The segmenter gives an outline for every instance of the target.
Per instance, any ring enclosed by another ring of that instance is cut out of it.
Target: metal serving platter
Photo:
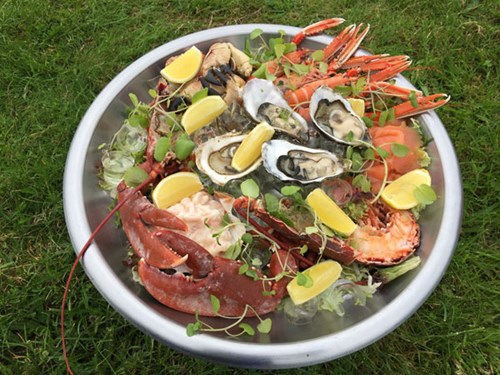
[[[420,116],[424,130],[433,141],[428,145],[428,152],[432,158],[430,171],[438,200],[423,213],[420,220],[422,235],[421,245],[418,253],[423,260],[420,267],[388,285],[363,307],[347,305],[345,317],[325,312],[317,315],[311,324],[299,326],[290,324],[281,312],[272,313],[273,329],[269,335],[258,334],[234,339],[222,335],[200,334],[190,338],[186,334],[186,325],[195,320],[192,316],[172,310],[159,304],[138,284],[132,280],[131,271],[121,262],[127,257],[127,241],[124,233],[111,222],[106,225],[84,257],[82,265],[91,281],[111,305],[128,320],[141,330],[167,345],[181,352],[236,367],[268,369],[299,367],[328,361],[361,349],[388,334],[401,324],[421,306],[440,281],[450,261],[458,238],[462,209],[462,189],[459,167],[453,147],[444,126],[437,115],[432,111]],[[101,156],[98,146],[109,141],[122,123],[126,115],[126,107],[130,105],[128,94],[133,91],[144,103],[149,101],[148,90],[154,86],[166,59],[170,56],[179,54],[194,45],[205,52],[213,42],[228,41],[240,48],[244,48],[244,39],[256,28],[262,28],[265,37],[274,37],[282,30],[292,37],[301,29],[283,25],[249,24],[215,28],[191,34],[162,45],[135,61],[112,80],[97,97],[78,126],[68,154],[64,178],[64,207],[67,226],[75,252],[78,253],[94,229],[107,213],[111,200],[98,186],[97,172]],[[306,39],[302,45],[319,50],[330,41],[330,37],[324,35]],[[398,75],[398,84],[413,88],[409,81]],[[214,325],[220,324],[220,320],[212,319]]]

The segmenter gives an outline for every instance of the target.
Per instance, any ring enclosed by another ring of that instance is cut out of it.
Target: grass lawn
[[[494,374],[500,369],[498,304],[499,224],[499,88],[497,76],[500,38],[498,23],[499,10],[494,1],[353,1],[231,0],[154,1],[126,2],[117,0],[51,1],[3,0],[0,5],[0,159],[0,308],[0,374],[60,374],[65,372],[59,327],[60,304],[65,280],[75,256],[65,226],[62,199],[63,170],[69,145],[80,120],[97,94],[115,75],[140,56],[163,43],[192,32],[216,26],[244,23],[276,23],[303,26],[327,17],[342,16],[349,23],[367,22],[373,26],[364,44],[376,53],[409,54],[418,68],[404,74],[420,88],[423,84],[431,91],[451,94],[452,101],[438,112],[450,135],[460,162],[465,194],[462,232],[453,260],[441,283],[423,306],[407,321],[392,333],[363,350],[332,362],[285,372],[292,374],[376,374]],[[164,346],[137,330],[110,307],[79,268],[73,283],[67,325],[67,335],[73,371],[78,374],[162,374],[228,374],[257,372],[233,369],[185,356]]]

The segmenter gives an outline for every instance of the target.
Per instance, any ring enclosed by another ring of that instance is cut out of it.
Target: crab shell
[[[343,144],[357,145],[362,141],[369,141],[369,135],[364,121],[353,111],[350,102],[328,87],[323,86],[317,89],[311,97],[310,110],[311,119],[321,133],[327,138]]]
[[[284,98],[281,92],[272,82],[262,79],[255,78],[249,81],[243,88],[241,94],[245,108],[249,115],[257,122],[266,121],[278,131],[286,133],[293,137],[298,139],[307,140],[308,126],[306,120],[297,113],[293,111]]]
[[[343,174],[350,165],[350,161],[341,159],[333,153],[325,150],[315,149],[297,145],[284,140],[272,140],[264,144],[262,148],[262,156],[265,169],[282,181],[295,181],[304,184],[323,181],[328,178]]]
[[[246,135],[244,134],[229,133],[224,135],[213,138],[206,142],[199,145],[195,152],[196,160],[196,164],[199,170],[206,174],[215,184],[223,186],[231,180],[240,178],[250,173],[259,167],[262,162],[262,158],[259,158],[245,170],[240,173],[230,166],[234,154]]]

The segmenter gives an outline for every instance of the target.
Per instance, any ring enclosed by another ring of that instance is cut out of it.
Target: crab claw
[[[145,259],[141,259],[138,264],[138,270],[140,278],[146,289],[156,300],[165,305],[176,310],[192,314],[196,313],[202,316],[214,316],[218,315],[231,316],[240,316],[244,314],[248,316],[261,315],[274,311],[284,295],[289,278],[283,277],[277,282],[267,279],[259,270],[255,270],[258,280],[239,273],[242,263],[230,259],[219,257],[212,257],[207,251],[190,239],[178,234],[178,239],[183,241],[182,248],[178,247],[175,250],[182,254],[189,254],[186,264],[190,267],[197,268],[201,261],[192,259],[200,257],[204,259],[201,263],[207,266],[208,272],[205,277],[195,278],[195,274],[201,274],[198,270],[193,272],[193,276],[187,276],[179,272],[168,274],[155,267],[148,264]],[[272,275],[276,275],[283,271],[284,266],[286,270],[297,271],[295,260],[285,252],[272,254],[270,271]],[[220,302],[220,307],[218,311],[214,311],[211,298],[213,294]],[[247,305],[252,306],[254,310],[247,309]]]
[[[179,255],[157,237],[153,233],[160,228],[168,228],[182,231],[186,231],[187,227],[186,223],[167,211],[159,209],[150,203],[148,199],[139,192],[133,193],[132,189],[127,187],[123,181],[117,187],[119,202],[127,200],[120,209],[120,213],[122,224],[131,245],[137,255],[142,258],[145,258],[148,263],[159,268],[168,268],[175,267],[185,262],[187,258]],[[133,194],[130,198],[129,199],[129,194]]]
[[[330,19],[326,19],[310,25],[301,30],[292,40],[292,44],[293,43],[297,45],[301,43],[305,37],[317,34],[329,28],[332,28],[339,25],[346,20],[342,18],[332,18]]]

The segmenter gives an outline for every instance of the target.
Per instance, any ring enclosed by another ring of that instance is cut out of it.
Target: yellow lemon
[[[365,104],[364,100],[356,98],[349,98],[347,99],[351,105],[353,112],[360,117],[363,117],[365,112]]]
[[[299,277],[295,277],[287,286],[287,290],[294,304],[298,305],[304,303],[320,294],[333,284],[340,276],[342,269],[341,265],[337,262],[332,260],[328,260],[317,264],[309,268],[303,272],[303,276],[310,278],[313,284],[309,286],[299,285]]]
[[[430,186],[431,184],[431,177],[428,171],[424,169],[415,169],[415,170],[408,172],[391,183],[384,189],[381,195],[382,199],[390,206],[397,209],[409,209],[418,205],[418,202],[414,194],[415,189],[422,184]]]
[[[208,125],[227,109],[227,105],[221,97],[216,95],[211,95],[199,100],[190,106],[188,108],[182,117],[181,124],[189,135],[190,134],[202,127]]]
[[[355,230],[357,226],[329,196],[321,189],[318,188],[314,190],[307,196],[306,201],[316,214],[320,220],[322,222],[329,227],[338,232],[349,236]]]
[[[160,71],[161,75],[168,81],[172,83],[184,83],[194,78],[200,69],[203,57],[201,51],[194,46],[182,54]]]
[[[251,165],[261,156],[262,145],[271,139],[275,131],[273,127],[266,122],[261,122],[250,131],[245,137],[240,145],[237,149],[232,159],[231,166],[239,172],[246,170]]]
[[[203,186],[197,174],[190,172],[179,172],[166,177],[155,187],[152,193],[153,202],[158,208],[165,209],[179,202],[184,198],[188,197],[203,189]]]

